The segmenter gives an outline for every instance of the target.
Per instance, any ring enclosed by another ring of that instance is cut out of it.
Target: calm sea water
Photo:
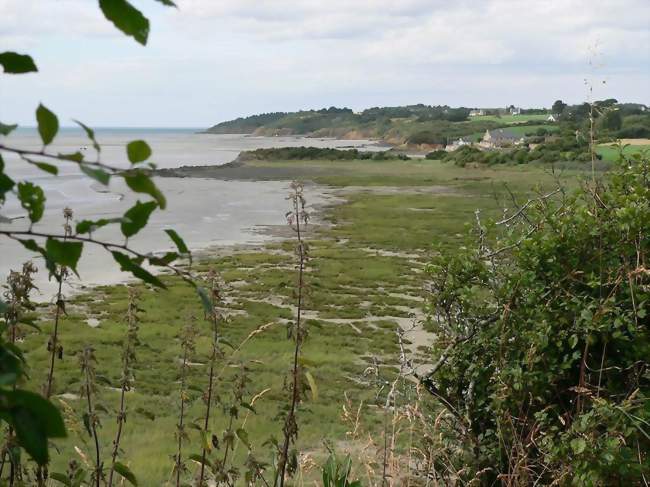
[[[198,179],[156,178],[156,183],[169,200],[167,209],[153,213],[148,226],[130,242],[135,248],[145,251],[164,251],[173,247],[163,229],[175,228],[193,250],[225,245],[262,243],[268,237],[255,230],[258,226],[283,224],[286,207],[287,182],[245,182]],[[194,129],[140,129],[106,128],[96,130],[96,136],[102,147],[101,160],[112,165],[128,166],[125,147],[130,140],[145,139],[153,149],[152,161],[160,167],[169,168],[184,165],[219,165],[232,161],[241,151],[259,148],[308,145],[322,147],[354,147],[375,150],[379,148],[370,141],[348,141],[294,137],[255,137],[240,135],[222,135],[198,134]],[[74,164],[61,163],[59,176],[52,176],[16,158],[4,155],[6,171],[16,182],[28,178],[43,187],[47,200],[47,210],[42,223],[35,225],[35,230],[61,231],[63,207],[73,208],[76,220],[118,217],[137,200],[117,177],[107,189],[79,173]],[[80,275],[85,285],[107,284],[121,281],[129,277],[117,269],[111,257],[97,247],[87,246],[79,266]],[[55,291],[54,284],[48,280],[41,261],[23,249],[22,245],[0,238],[0,282],[4,282],[10,269],[19,269],[23,261],[32,258],[39,268],[37,280],[40,290],[40,299],[50,299]],[[63,128],[50,150],[62,152],[84,151],[91,160],[95,155],[91,145],[81,130]],[[8,137],[0,137],[5,145],[38,150],[42,145],[35,129],[18,129]],[[0,211],[1,216],[12,218],[11,228],[22,229],[29,227],[24,211],[15,197],[9,197]],[[123,241],[118,225],[99,230],[94,236],[116,242]],[[322,202],[322,195],[316,187],[308,188],[307,198],[312,205]],[[81,284],[72,280],[68,285],[69,293]]]

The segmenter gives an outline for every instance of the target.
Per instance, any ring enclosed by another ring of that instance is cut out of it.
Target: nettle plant
[[[92,129],[83,123],[75,121],[86,134],[94,150],[94,158],[82,152],[60,153],[51,148],[59,132],[58,116],[41,103],[36,110],[36,120],[43,147],[39,150],[24,149],[11,144],[11,135],[18,125],[0,122],[0,212],[9,198],[16,198],[27,214],[29,224],[21,228],[0,214],[0,238],[13,240],[43,259],[51,278],[61,283],[68,273],[77,273],[77,266],[85,246],[96,245],[110,253],[118,266],[146,283],[164,288],[164,282],[147,269],[147,265],[169,270],[191,282],[188,272],[173,264],[180,258],[189,256],[189,250],[180,236],[172,229],[165,231],[178,250],[161,256],[135,251],[127,240],[143,229],[153,211],[166,209],[166,200],[151,178],[151,170],[156,167],[151,161],[152,150],[144,140],[136,140],[127,144],[126,150],[131,166],[127,168],[116,167],[102,160],[101,148]],[[58,338],[58,320],[65,307],[59,287],[55,300],[56,304],[54,332],[49,341],[50,367],[42,395],[22,389],[21,384],[25,376],[26,362],[15,341],[21,326],[34,324],[29,320],[32,268],[23,268],[23,273],[12,273],[7,291],[0,301],[2,333],[0,337],[0,417],[8,426],[2,457],[0,476],[9,471],[10,486],[20,479],[20,456],[23,449],[38,465],[37,481],[43,483],[48,461],[48,439],[66,436],[62,415],[49,399],[53,393],[56,357],[62,355]],[[66,225],[62,233],[41,232],[36,225],[44,219],[47,201],[43,190],[34,180],[15,181],[7,172],[3,158],[8,154],[54,177],[58,175],[60,166],[73,164],[86,176],[107,187],[114,178],[122,179],[130,190],[148,199],[139,201],[119,218],[77,221],[73,224],[71,212],[65,212]],[[99,6],[107,19],[125,34],[146,46],[149,30],[149,20],[126,0],[99,0]],[[13,52],[0,52],[0,63],[5,75],[20,75],[39,71],[31,55]],[[94,231],[108,225],[119,225],[124,238],[122,242],[104,241],[93,236]],[[92,370],[92,355],[89,350],[84,361],[87,372]],[[109,472],[120,470],[114,454]],[[155,0],[165,6],[175,6],[171,0]]]

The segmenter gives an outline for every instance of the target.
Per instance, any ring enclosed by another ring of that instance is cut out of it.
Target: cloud
[[[131,123],[142,125],[207,125],[224,118],[267,110],[280,110],[346,104],[354,108],[405,102],[488,105],[505,104],[542,105],[564,96],[571,101],[580,101],[585,76],[609,80],[601,89],[605,96],[649,102],[646,84],[650,84],[650,3],[646,0],[553,0],[539,1],[499,0],[177,0],[179,10],[165,8],[150,0],[133,0],[153,20],[149,46],[145,50],[123,36],[104,19],[95,2],[84,0],[0,0],[0,46],[33,52],[41,69],[40,77],[7,80],[0,75],[0,105],[3,112],[19,120],[27,100],[34,101],[36,92],[46,99],[53,98],[74,116],[81,117],[80,111],[102,124],[123,124],[117,117],[132,110]],[[115,101],[125,100],[118,111]]]

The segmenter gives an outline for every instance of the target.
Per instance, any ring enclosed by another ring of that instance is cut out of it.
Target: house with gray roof
[[[522,144],[524,142],[524,138],[517,134],[506,129],[497,129],[493,130],[486,130],[486,131],[479,145],[480,146],[486,149],[490,149]]]

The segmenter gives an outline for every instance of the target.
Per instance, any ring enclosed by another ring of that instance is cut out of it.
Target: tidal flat
[[[460,168],[426,160],[392,161],[305,161],[247,163],[238,170],[249,172],[245,180],[261,180],[259,170],[267,180],[304,179],[320,186],[324,199],[306,236],[309,247],[305,317],[309,335],[303,349],[304,364],[315,380],[318,394],[306,392],[298,417],[299,475],[304,481],[320,477],[318,466],[327,454],[326,442],[343,452],[377,448],[383,421],[380,411],[386,386],[396,377],[400,345],[397,332],[404,331],[402,343],[416,366],[427,366],[426,269],[432,255],[467,244],[475,236],[472,229],[477,208],[484,219],[500,216],[500,208],[514,197],[523,202],[533,189],[554,186],[558,177],[576,184],[576,173],[553,174],[535,167]],[[137,283],[95,287],[72,298],[59,331],[65,354],[56,364],[55,398],[67,415],[69,438],[56,442],[60,453],[53,452],[51,471],[64,471],[69,459],[90,455],[90,439],[81,421],[83,405],[78,396],[82,384],[77,355],[86,344],[96,347],[97,373],[107,378],[98,388],[98,400],[107,410],[99,413],[103,425],[99,433],[102,450],[108,454],[116,428],[115,413],[119,401],[120,357],[126,330],[125,317],[129,285],[139,289],[142,309],[134,387],[127,395],[128,419],[122,446],[140,485],[160,486],[170,479],[180,398],[181,331],[190,322],[198,329],[197,349],[191,358],[188,418],[191,422],[202,415],[201,391],[206,385],[211,332],[194,289],[175,276],[164,275],[167,290],[153,290]],[[215,268],[225,281],[223,312],[229,317],[222,331],[229,344],[219,362],[217,390],[221,405],[209,428],[219,435],[228,427],[226,411],[236,382],[244,372],[251,380],[246,383],[244,400],[255,404],[237,420],[248,431],[253,455],[264,462],[271,458],[267,438],[281,436],[282,421],[277,418],[288,398],[285,383],[294,345],[287,338],[287,323],[294,318],[296,278],[295,242],[290,232],[284,232],[284,239],[250,247],[202,254],[192,266],[201,276]],[[29,387],[36,390],[45,379],[48,354],[45,341],[51,326],[51,306],[42,304],[37,311],[41,333],[29,332],[23,343],[31,369]],[[185,170],[185,177],[222,178],[221,168]],[[198,432],[190,430],[186,453],[200,453],[202,444]],[[243,464],[248,448],[236,439],[235,455]],[[421,408],[435,408],[435,402],[424,397]],[[398,448],[407,441],[407,430],[398,435]],[[188,468],[195,469],[197,464],[189,459]]]

